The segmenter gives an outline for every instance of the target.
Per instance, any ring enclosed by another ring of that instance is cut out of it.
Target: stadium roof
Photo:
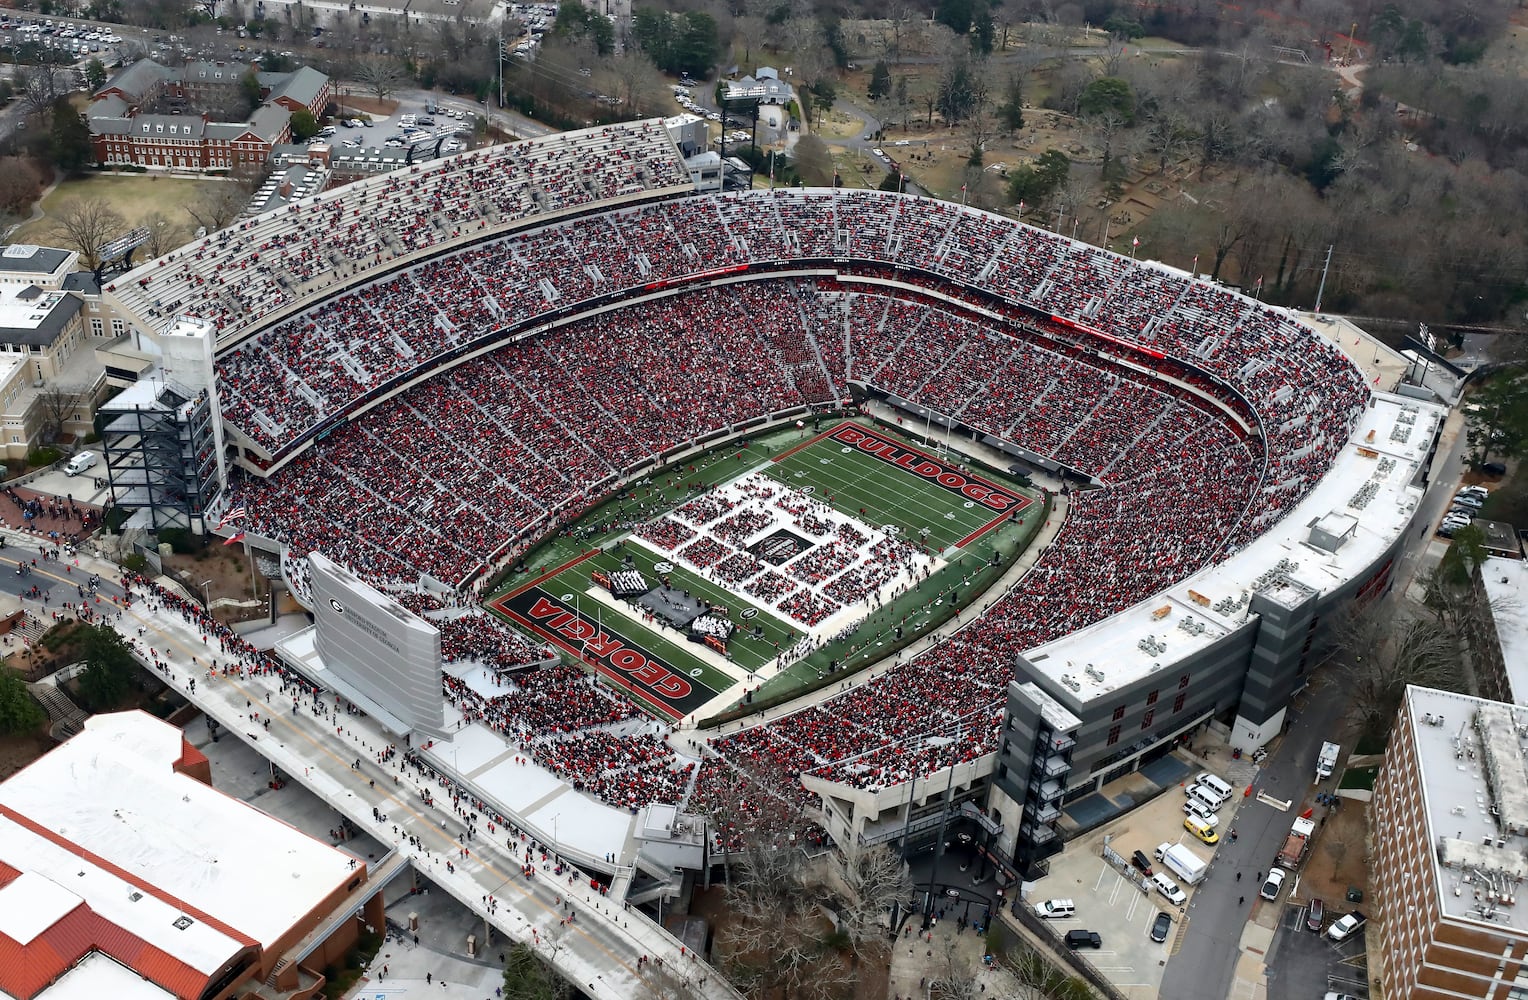
[[[0,785],[0,990],[17,997],[53,996],[64,972],[93,950],[107,954],[177,996],[194,996],[250,946],[271,947],[355,875],[349,856],[217,791],[176,768],[206,761],[175,728],[140,711],[90,717],[84,731]],[[104,968],[81,976],[81,983],[113,975]],[[137,996],[111,991],[62,996]]]
[[[1323,593],[1345,584],[1386,550],[1409,523],[1422,494],[1413,482],[1445,411],[1439,406],[1379,392],[1356,425],[1347,448],[1338,454],[1318,485],[1287,516],[1240,551],[1119,614],[1026,652],[1025,657],[1038,671],[1067,688],[1080,703],[1105,696],[1204,649],[1248,622],[1248,598],[1253,589],[1288,605],[1310,591]],[[1344,542],[1333,551],[1311,542],[1316,527],[1346,532]],[[1179,502],[1193,505],[1197,498],[1185,494]]]

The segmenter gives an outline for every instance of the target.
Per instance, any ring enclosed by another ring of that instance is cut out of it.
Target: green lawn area
[[[68,203],[91,198],[101,198],[122,215],[129,229],[139,225],[154,211],[162,212],[173,222],[185,226],[187,233],[194,232],[195,223],[183,207],[208,189],[233,182],[220,180],[195,180],[165,177],[152,174],[92,174],[63,181],[41,203],[42,210],[49,215],[59,211]],[[50,244],[52,220],[46,216],[22,226],[10,237],[13,243]]]

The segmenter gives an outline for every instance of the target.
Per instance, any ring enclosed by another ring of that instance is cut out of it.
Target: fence
[[[1089,961],[1076,950],[1068,947],[1060,935],[1046,921],[1042,920],[1020,901],[1016,901],[1015,905],[1009,909],[1010,918],[1046,944],[1053,955],[1059,955],[1066,964],[1093,989],[1107,1000],[1127,1000],[1124,994],[1117,988]]]

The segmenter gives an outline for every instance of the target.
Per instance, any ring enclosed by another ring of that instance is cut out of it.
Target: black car
[[[1150,936],[1152,941],[1160,943],[1165,941],[1170,929],[1172,921],[1170,915],[1165,912],[1159,912],[1150,929]]]
[[[1084,947],[1101,948],[1102,943],[1101,937],[1097,932],[1081,929],[1075,929],[1067,932],[1065,936],[1065,942],[1070,948],[1075,949]]]
[[[1153,876],[1153,870],[1151,861],[1142,851],[1138,850],[1133,853],[1132,860],[1132,864],[1143,874],[1148,877]]]

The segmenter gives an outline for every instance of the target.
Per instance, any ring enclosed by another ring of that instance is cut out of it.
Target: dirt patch
[[[396,111],[399,105],[398,101],[388,99],[380,100],[373,98],[351,94],[346,94],[336,99],[337,106],[342,109],[348,109],[379,117],[391,117]]]
[[[1356,887],[1368,893],[1368,876],[1366,836],[1367,832],[1366,804],[1357,800],[1340,799],[1340,806],[1333,808],[1315,806],[1318,827],[1314,846],[1301,874],[1301,895],[1323,898],[1330,913],[1340,913],[1354,905],[1345,903],[1345,895],[1350,887]]]
[[[246,621],[267,616],[263,606],[241,607],[231,604],[216,606],[219,600],[245,602],[268,598],[267,583],[260,575],[251,576],[249,560],[241,547],[211,544],[198,553],[189,555],[173,554],[163,559],[165,573],[181,583],[198,599],[205,597],[213,603],[213,616],[227,623]]]
[[[30,733],[0,736],[0,781],[5,780],[31,763],[56,746],[55,742],[47,736],[46,724],[34,732]]]

